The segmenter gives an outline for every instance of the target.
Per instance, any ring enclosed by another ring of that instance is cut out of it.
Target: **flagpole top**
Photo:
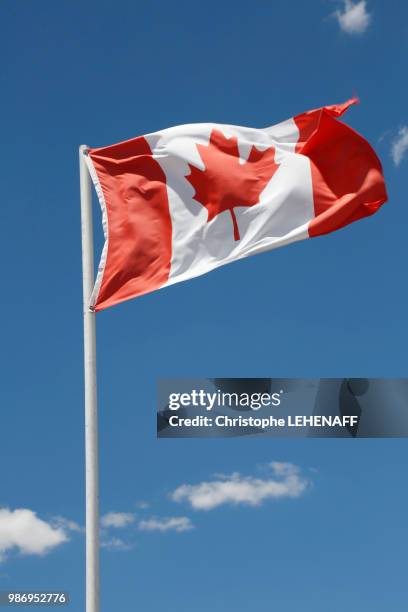
[[[88,155],[90,148],[88,145],[82,144],[81,146],[80,144],[79,151],[84,155]]]

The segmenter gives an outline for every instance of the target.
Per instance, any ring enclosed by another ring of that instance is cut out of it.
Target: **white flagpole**
[[[88,148],[83,144],[79,151],[82,246],[83,289],[84,354],[85,412],[85,462],[86,484],[86,612],[99,612],[99,502],[98,479],[98,433],[97,410],[96,359],[96,338],[95,313],[88,308],[94,282],[92,195],[91,178],[84,157]]]

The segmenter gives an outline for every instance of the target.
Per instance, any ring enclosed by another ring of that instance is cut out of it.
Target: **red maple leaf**
[[[276,171],[278,167],[274,160],[275,156],[275,150],[273,146],[261,152],[253,145],[246,163],[240,163],[239,156],[238,141],[236,137],[227,138],[218,130],[213,128],[208,145],[197,144],[197,149],[205,166],[203,171],[189,164],[190,174],[186,177],[195,190],[194,199],[208,209],[208,223],[220,213],[229,209],[232,218],[235,241],[239,240],[240,236],[234,207],[249,207],[258,204],[260,195]]]

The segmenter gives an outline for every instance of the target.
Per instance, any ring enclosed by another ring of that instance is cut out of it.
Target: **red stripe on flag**
[[[108,227],[108,251],[102,280],[95,304],[95,310],[101,310],[128,299],[145,294],[159,288],[167,282],[170,270],[172,246],[172,230],[165,175],[157,161],[153,159],[151,150],[145,138],[139,137],[112,146],[90,150],[89,154],[97,174],[106,204]]]
[[[358,102],[355,98],[343,104],[322,108],[294,117],[299,130],[299,140],[295,150],[309,158],[311,168],[315,218],[309,223],[309,235],[312,237],[332,232],[357,220],[373,214],[387,199],[386,191],[381,164],[375,152],[364,138],[347,125],[337,120],[351,105]]]

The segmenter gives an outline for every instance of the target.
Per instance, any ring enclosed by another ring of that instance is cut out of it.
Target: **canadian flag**
[[[106,147],[90,149],[84,153],[101,204],[105,242],[90,306],[95,311],[172,284],[198,276],[232,261],[336,230],[363,217],[373,214],[387,199],[381,164],[374,151],[365,139],[338,119],[357,99],[352,99],[343,104],[323,107],[297,116],[268,128],[260,129],[208,123],[177,126]]]

